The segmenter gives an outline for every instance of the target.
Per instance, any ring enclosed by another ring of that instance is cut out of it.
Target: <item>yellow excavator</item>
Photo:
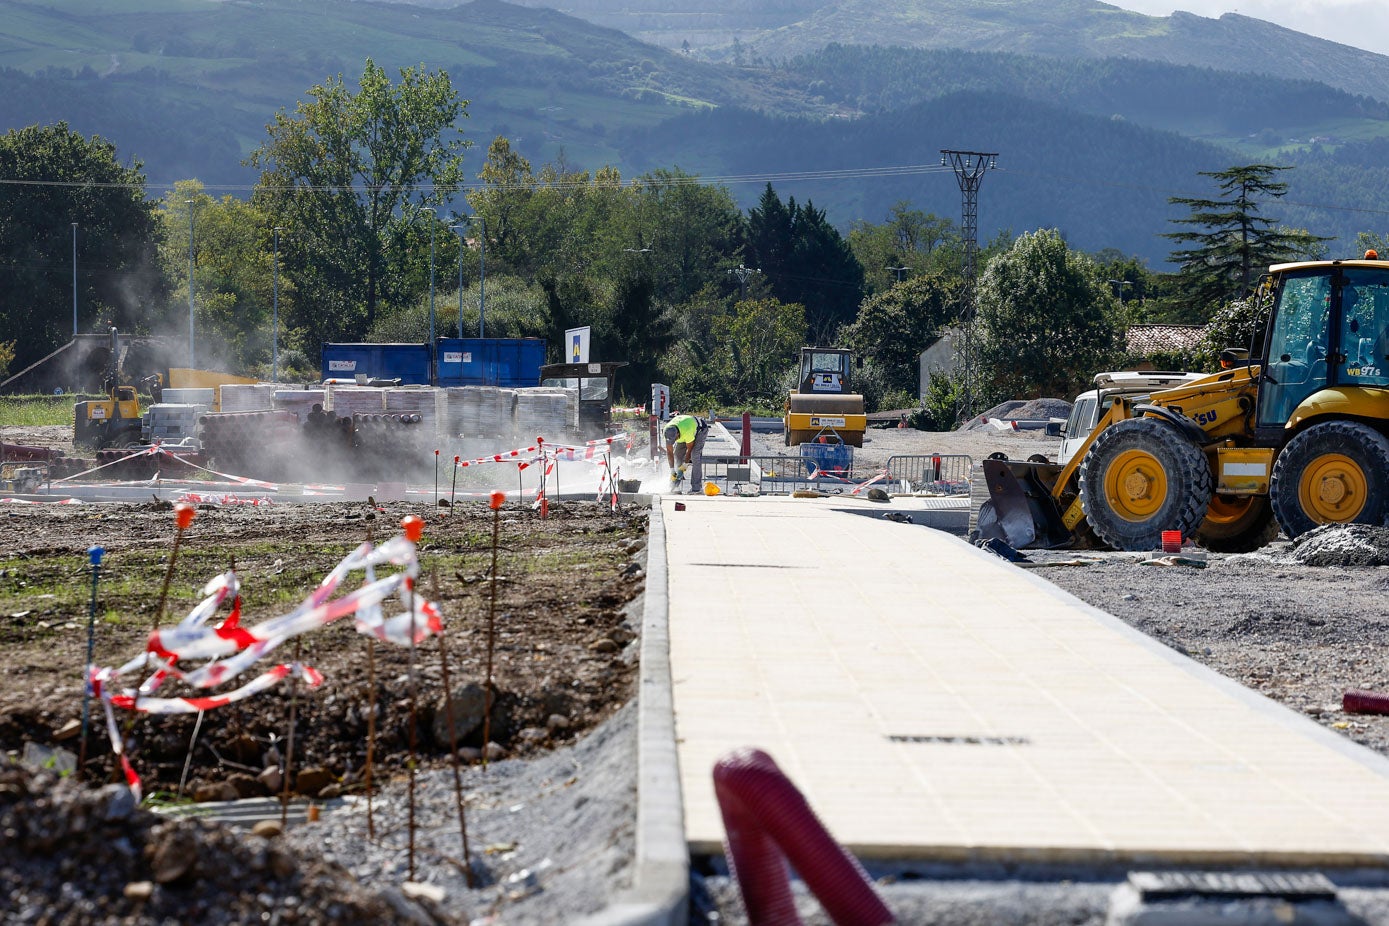
[[[824,437],[836,437],[841,443],[862,448],[867,422],[863,395],[850,392],[851,351],[839,348],[804,347],[801,351],[797,388],[789,393],[784,412],[784,436],[786,446],[795,446]]]
[[[1259,548],[1282,531],[1290,539],[1325,523],[1389,524],[1389,263],[1370,250],[1363,259],[1287,263],[1272,266],[1254,296],[1269,309],[1262,350],[1246,364],[1134,401],[1119,398],[1066,465],[992,458],[981,463],[986,491],[977,516],[978,537],[1000,539],[1014,547],[1105,546],[1122,550],[1158,550],[1164,531],[1177,531],[1213,551],[1238,552]]]
[[[73,444],[98,448],[131,446],[140,442],[143,412],[138,396],[138,389],[144,388],[158,402],[163,383],[162,376],[154,373],[133,384],[125,380],[118,329],[111,327],[109,357],[103,382],[104,399],[75,403]]]

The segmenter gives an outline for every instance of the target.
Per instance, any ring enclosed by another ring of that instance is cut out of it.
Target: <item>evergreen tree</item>
[[[829,343],[835,339],[840,326],[852,321],[862,294],[865,273],[848,244],[828,222],[824,211],[816,209],[809,201],[801,208],[792,196],[784,205],[769,183],[757,206],[748,212],[746,235],[750,265],[761,271],[777,301],[804,305],[810,338],[820,343]]]
[[[1171,221],[1193,228],[1164,234],[1168,239],[1191,246],[1171,252],[1170,260],[1181,267],[1177,280],[1179,296],[1187,302],[1185,314],[1187,321],[1205,321],[1214,307],[1244,295],[1267,265],[1317,253],[1319,243],[1330,239],[1313,235],[1306,231],[1277,227],[1276,220],[1259,214],[1263,199],[1283,197],[1289,185],[1275,179],[1276,173],[1290,168],[1264,164],[1230,167],[1224,171],[1199,173],[1215,180],[1222,197],[1217,199],[1170,197],[1168,202],[1189,207],[1191,215]]]

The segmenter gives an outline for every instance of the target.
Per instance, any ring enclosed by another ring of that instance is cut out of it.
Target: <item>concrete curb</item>
[[[638,700],[638,767],[636,855],[632,888],[607,909],[578,921],[578,926],[685,926],[688,922],[689,886],[689,855],[685,837],[684,813],[674,726],[668,619],[669,615],[667,555],[660,495],[653,497],[650,509],[644,611],[642,619]]]

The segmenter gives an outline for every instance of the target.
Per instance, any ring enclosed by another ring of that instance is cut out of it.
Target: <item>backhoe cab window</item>
[[[1295,407],[1310,394],[1326,385],[1328,377],[1326,364],[1328,320],[1331,306],[1332,278],[1328,271],[1319,270],[1302,275],[1291,275],[1285,278],[1279,291],[1273,328],[1269,334],[1266,379],[1260,391],[1259,423],[1269,425],[1283,425]]]
[[[1260,389],[1259,423],[1266,425],[1283,425],[1302,400],[1328,385],[1389,385],[1389,271],[1376,268],[1349,267],[1342,269],[1318,269],[1292,273],[1283,280],[1276,305],[1274,326],[1269,336],[1266,378]]]
[[[1345,271],[1340,303],[1340,350],[1336,359],[1338,381],[1350,385],[1389,385],[1389,273],[1377,269],[1349,268]]]

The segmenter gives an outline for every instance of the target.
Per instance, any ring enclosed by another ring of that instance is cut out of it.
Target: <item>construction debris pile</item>
[[[1297,562],[1310,566],[1370,567],[1389,566],[1389,528],[1362,524],[1324,525],[1296,538],[1292,555]]]
[[[138,808],[129,790],[114,784],[94,790],[52,773],[7,766],[0,770],[0,832],[4,832],[5,850],[0,856],[0,890],[6,898],[7,922],[83,924],[177,922],[231,925],[265,921],[306,924],[440,922],[422,903],[405,898],[395,886],[370,887],[321,857],[297,855],[267,838],[246,839],[239,832],[194,819],[172,820]]]

